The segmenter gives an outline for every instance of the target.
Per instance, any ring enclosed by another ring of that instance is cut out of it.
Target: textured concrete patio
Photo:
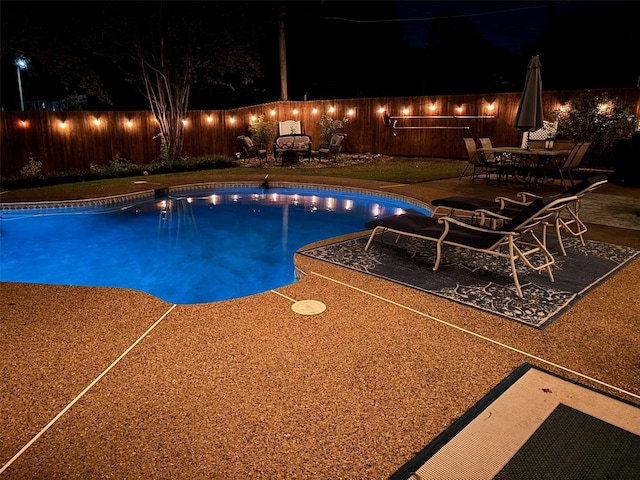
[[[640,261],[635,261],[596,288],[543,331],[376,278],[298,255],[295,264],[306,275],[294,284],[254,296],[210,304],[175,306],[132,290],[0,283],[0,337],[2,384],[0,408],[0,478],[217,478],[384,479],[392,474],[524,362],[630,402],[640,404]],[[512,196],[521,189],[455,179],[409,185],[315,177],[294,181],[353,186],[401,194],[425,201],[448,195]],[[619,228],[592,223],[586,238],[640,248],[640,228]],[[319,300],[328,307],[322,314],[307,316],[292,312],[291,304],[304,299]],[[606,185],[603,194],[640,200],[640,189]],[[544,195],[561,191],[558,185],[539,188]]]

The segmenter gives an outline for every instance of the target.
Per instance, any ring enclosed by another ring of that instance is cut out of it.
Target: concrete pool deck
[[[640,403],[640,285],[640,261],[636,260],[589,293],[543,331],[379,279],[297,254],[296,265],[306,275],[294,284],[253,296],[211,304],[174,306],[144,293],[129,290],[8,283],[0,284],[2,375],[0,478],[297,478],[386,479],[524,362],[634,404]],[[512,196],[521,189],[455,179],[408,185],[296,176],[294,181],[359,187],[405,195],[424,201],[448,195]],[[640,229],[590,224],[586,238],[640,248]],[[291,310],[293,302],[310,299],[321,301],[327,309],[319,315],[300,315]],[[600,193],[640,199],[640,189],[606,185]],[[539,188],[542,194],[558,193],[559,185]]]

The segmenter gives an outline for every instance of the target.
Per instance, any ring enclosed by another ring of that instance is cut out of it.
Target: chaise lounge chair
[[[575,196],[562,195],[557,197],[548,197],[536,199],[524,208],[521,213],[496,230],[466,223],[449,216],[437,218],[415,213],[388,216],[370,221],[365,223],[365,227],[373,229],[364,250],[369,250],[376,233],[389,231],[397,234],[396,243],[400,236],[405,235],[436,242],[437,254],[433,270],[437,271],[440,265],[443,245],[450,245],[488,254],[509,260],[517,295],[524,297],[517,274],[516,261],[522,261],[525,266],[534,271],[546,270],[550,281],[554,281],[551,267],[555,262],[553,255],[547,250],[545,240],[548,221],[556,215],[568,204],[577,200]],[[536,254],[541,255],[535,266],[529,258]],[[535,230],[542,227],[542,239],[538,239]]]
[[[443,215],[469,217],[482,225],[486,225],[489,221],[494,229],[496,224],[508,221],[523,211],[534,199],[541,198],[541,196],[527,192],[518,192],[518,200],[507,197],[497,197],[494,201],[480,198],[456,196],[432,200],[431,205],[435,207],[433,211],[434,217]],[[606,175],[596,175],[585,179],[566,190],[568,191],[551,198],[557,198],[562,195],[576,196],[577,200],[567,206],[561,213],[556,216],[554,227],[562,255],[567,256],[561,237],[562,231],[580,239],[581,243],[585,245],[583,235],[588,229],[579,217],[580,201],[584,195],[600,187],[608,181]]]

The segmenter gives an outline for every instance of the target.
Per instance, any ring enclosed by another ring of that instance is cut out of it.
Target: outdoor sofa
[[[290,159],[296,161],[301,157],[306,157],[311,160],[312,150],[312,137],[306,134],[288,134],[286,135],[281,135],[275,138],[273,148],[274,157],[281,160],[283,164]]]

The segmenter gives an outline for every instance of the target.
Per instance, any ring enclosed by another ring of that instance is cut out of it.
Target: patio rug
[[[389,480],[437,480],[445,478],[502,479],[623,479],[640,478],[640,408],[635,404],[578,384],[525,363],[494,388],[481,400],[391,476]]]
[[[575,238],[563,238],[568,257],[557,254],[557,238],[549,236],[548,246],[557,261],[552,268],[555,282],[550,282],[546,273],[531,272],[519,262],[518,273],[524,298],[517,297],[507,260],[451,246],[444,246],[442,263],[437,273],[432,270],[436,255],[435,242],[404,236],[395,244],[396,234],[388,232],[376,235],[369,251],[364,250],[369,235],[304,250],[298,253],[382,278],[492,313],[537,328],[544,328],[574,302],[582,297],[593,287],[639,255],[640,251],[633,248],[585,240],[585,247]]]

